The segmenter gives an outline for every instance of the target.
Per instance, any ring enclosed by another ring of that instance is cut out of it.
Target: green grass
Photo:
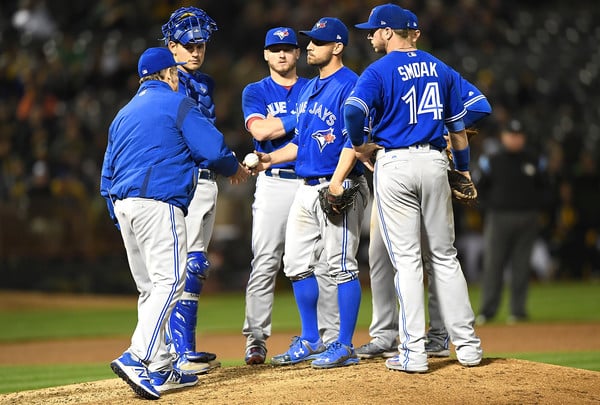
[[[108,366],[104,363],[91,363],[89,364],[60,364],[50,365],[18,366],[0,367],[0,393],[6,393],[44,388],[99,380],[113,378],[114,374]]]
[[[77,338],[108,336],[130,336],[136,321],[136,307],[125,305],[121,307],[85,309],[78,308],[55,310],[50,309],[15,311],[0,308],[0,325],[5,325],[0,336],[0,343],[54,339]],[[528,307],[532,322],[600,322],[600,283],[582,283],[532,284],[529,295]],[[40,366],[0,366],[0,393],[5,393],[110,378],[114,376],[108,366],[103,364],[88,364]],[[204,295],[200,301],[199,318],[203,333],[240,333],[244,315],[244,294]],[[600,352],[579,352],[555,353],[485,353],[490,357],[516,358],[571,367],[600,371]],[[280,331],[297,331],[299,327],[299,318],[293,296],[289,290],[277,291],[273,312],[273,329]],[[364,288],[357,329],[367,330],[371,317],[370,289]],[[506,290],[500,311],[494,322],[504,323],[507,315],[508,296]],[[469,292],[474,311],[478,310],[480,293],[478,286],[472,286]],[[224,366],[240,365],[241,361],[224,361]]]
[[[595,352],[588,351],[584,352],[565,352],[543,353],[493,353],[484,357],[506,358],[510,358],[526,360],[543,363],[589,370],[594,371],[600,371],[600,352]]]

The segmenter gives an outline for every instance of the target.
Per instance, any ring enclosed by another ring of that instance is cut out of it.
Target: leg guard
[[[177,303],[171,315],[169,331],[170,342],[175,352],[180,356],[184,355],[189,361],[208,362],[217,358],[213,353],[195,352],[195,334],[197,322],[197,315],[198,299],[202,289],[210,264],[206,257],[204,252],[190,252],[187,257],[186,278],[183,295]]]

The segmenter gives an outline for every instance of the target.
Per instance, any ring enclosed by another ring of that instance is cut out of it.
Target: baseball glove
[[[329,187],[324,187],[319,190],[319,202],[324,213],[329,217],[335,217],[345,212],[354,204],[356,195],[359,192],[360,184],[356,184],[348,189],[344,189],[343,193],[339,195],[334,195],[329,192]]]
[[[455,170],[448,170],[448,180],[451,190],[453,199],[464,205],[471,206],[477,204],[477,190],[472,180]]]

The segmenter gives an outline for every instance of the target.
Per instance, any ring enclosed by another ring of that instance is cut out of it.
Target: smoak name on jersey
[[[425,52],[418,50],[409,52],[390,52],[367,67],[358,80],[352,94],[346,102],[364,111],[365,115],[373,117],[372,138],[379,145],[389,149],[402,148],[421,143],[428,143],[438,148],[445,149],[446,143],[443,137],[444,125],[463,125],[462,119],[466,112],[461,98],[459,77],[453,76],[452,69],[436,58]],[[398,129],[397,121],[398,117],[405,125]]]
[[[427,76],[438,77],[437,69],[437,63],[433,62],[417,62],[399,66],[397,69],[403,81]]]

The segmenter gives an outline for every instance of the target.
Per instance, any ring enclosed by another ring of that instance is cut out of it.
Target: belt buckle
[[[211,170],[207,169],[200,169],[199,171],[198,178],[201,179],[214,181],[216,180],[216,176],[215,175]]]
[[[409,146],[409,150],[423,152],[429,152],[430,150],[430,144],[426,143],[420,143],[418,144],[417,144]]]

